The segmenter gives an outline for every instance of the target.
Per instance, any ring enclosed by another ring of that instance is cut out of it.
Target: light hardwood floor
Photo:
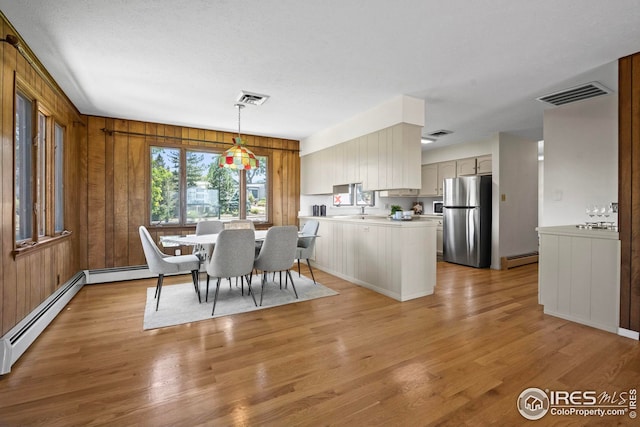
[[[150,331],[141,330],[146,288],[154,285],[153,279],[86,286],[14,366],[11,373],[0,378],[0,425],[57,426],[79,425],[220,426],[246,426],[341,425],[345,426],[494,425],[521,425],[528,422],[516,411],[517,396],[526,388],[620,392],[640,386],[640,346],[639,342],[542,314],[537,301],[537,264],[504,271],[480,270],[438,262],[438,280],[435,295],[401,303],[317,270],[316,279],[341,295],[261,311]],[[534,425],[633,424],[629,417],[592,418],[547,416]]]

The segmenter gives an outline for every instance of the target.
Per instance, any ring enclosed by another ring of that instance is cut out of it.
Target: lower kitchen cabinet
[[[436,223],[429,221],[398,222],[386,220],[372,220],[323,218],[319,219],[320,223],[313,264],[320,269],[398,300],[403,301],[433,294],[436,280]]]
[[[617,334],[619,319],[620,243],[617,232],[605,230],[582,230],[572,226],[556,226],[538,228],[540,240],[539,259],[539,301],[544,307],[544,313],[612,332]]]

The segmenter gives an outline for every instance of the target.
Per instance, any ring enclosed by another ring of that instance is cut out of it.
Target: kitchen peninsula
[[[318,220],[320,225],[316,242],[314,265],[327,272],[400,301],[404,301],[433,294],[436,281],[436,238],[437,222],[425,219],[416,218],[410,221],[398,221],[371,215],[346,215],[329,217],[300,217],[301,224],[310,219]]]

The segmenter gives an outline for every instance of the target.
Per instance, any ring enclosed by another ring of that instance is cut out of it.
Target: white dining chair
[[[255,298],[251,289],[251,283],[248,277],[253,270],[255,233],[253,229],[233,229],[221,231],[217,238],[215,249],[206,265],[207,276],[205,301],[208,301],[209,284],[211,276],[217,280],[213,306],[212,315],[214,314],[218,296],[221,278],[240,277],[241,285],[241,295],[244,295],[243,285],[245,279],[247,280],[249,293],[252,297],[255,305],[257,306]]]
[[[204,221],[199,221],[196,225],[195,235],[199,235],[218,234],[223,230],[224,226],[223,222],[218,220],[208,220]],[[202,261],[206,260],[208,256],[212,253],[213,249],[213,245],[209,244],[205,245],[200,244],[198,245],[194,245],[193,254],[197,255]]]
[[[200,259],[194,255],[185,255],[173,256],[162,253],[155,243],[145,226],[139,226],[139,233],[148,267],[151,273],[158,275],[157,285],[155,293],[156,303],[156,311],[158,310],[163,280],[165,274],[176,274],[189,272],[191,273],[194,286],[199,302],[201,302],[198,280],[198,273],[200,266]]]
[[[287,279],[291,280],[292,286],[296,299],[298,298],[297,292],[290,271],[291,266],[293,265],[296,252],[298,230],[296,226],[273,226],[268,230],[264,241],[259,253],[254,262],[254,268],[262,273],[260,305],[262,305],[265,285],[266,285],[268,272],[286,272],[285,284],[286,289]]]
[[[299,275],[300,278],[300,260],[305,259],[311,274],[314,284],[316,283],[313,271],[309,259],[312,256],[319,227],[319,221],[315,220],[308,220],[304,225],[301,231],[302,236],[298,237],[295,259],[297,263]]]

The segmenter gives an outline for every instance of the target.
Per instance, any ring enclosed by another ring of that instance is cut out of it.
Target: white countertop
[[[299,216],[298,219],[311,219],[344,222],[351,222],[392,226],[405,227],[437,227],[437,222],[432,219],[416,217],[409,221],[405,220],[393,220],[386,216],[366,215],[359,215],[355,214],[353,215],[319,216]]]
[[[562,236],[581,237],[601,239],[619,240],[619,233],[615,231],[603,229],[589,229],[579,228],[575,225],[567,225],[563,226],[536,227],[539,234],[562,235]]]

